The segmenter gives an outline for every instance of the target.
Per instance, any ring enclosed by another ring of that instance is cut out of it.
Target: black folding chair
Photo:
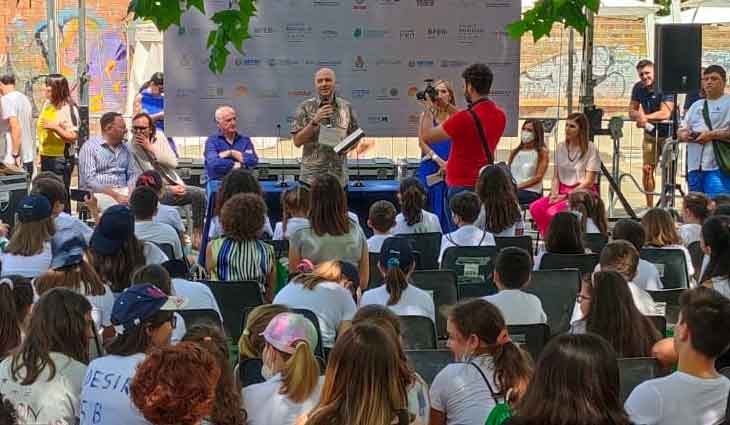
[[[184,319],[186,328],[189,329],[194,326],[198,326],[198,325],[214,327],[219,329],[225,332],[221,318],[218,313],[218,312],[212,309],[190,309],[186,310],[178,310],[177,313]]]
[[[377,287],[383,284],[382,276],[378,268],[379,258],[379,253],[369,252],[369,276],[368,289]]]
[[[509,247],[518,247],[523,249],[531,255],[535,254],[534,253],[533,242],[531,236],[527,235],[521,235],[523,236],[502,237],[496,236],[495,240],[498,251],[500,251],[504,248]]]
[[[458,302],[457,282],[455,272],[448,270],[426,270],[414,272],[412,276],[412,283],[419,288],[432,293],[436,312],[436,326],[438,338],[447,338],[446,327],[446,320],[440,312],[443,307],[453,305]]]
[[[402,339],[404,349],[437,349],[437,339],[435,325],[431,319],[424,316],[407,315],[405,316],[400,316],[400,320],[403,326]]]
[[[679,288],[677,289],[647,290],[647,291],[655,302],[661,302],[666,303],[666,310],[665,314],[666,320],[670,323],[677,323],[679,312],[679,299],[681,295],[686,289]]]
[[[659,366],[656,358],[646,358],[639,357],[635,358],[619,358],[618,363],[620,379],[620,394],[622,402],[626,400],[635,387],[643,382],[658,376],[659,372]]]
[[[285,239],[283,240],[266,240],[265,242],[270,245],[274,247],[275,258],[279,259],[284,258],[288,258],[289,246],[289,240]]]
[[[587,254],[565,254],[545,253],[542,258],[539,266],[539,270],[578,269],[583,274],[592,274],[598,262],[598,254],[593,253]]]
[[[459,246],[457,247],[450,247],[445,250],[441,264],[441,269],[451,270],[456,273],[458,287],[460,290],[462,285],[469,285],[473,288],[480,285],[483,286],[484,295],[490,295],[497,292],[492,276],[495,262],[498,251],[496,246]]]
[[[541,270],[532,272],[530,283],[523,289],[527,292],[536,295],[540,300],[548,319],[547,323],[552,335],[555,335],[566,332],[570,329],[570,321],[576,301],[576,297],[580,290],[581,274],[577,269],[563,269],[559,270]]]
[[[446,366],[454,361],[454,356],[450,350],[406,350],[405,352],[411,365],[414,369],[423,379],[426,383],[430,386],[437,374]]]
[[[238,340],[242,331],[240,318],[242,310],[247,307],[255,307],[264,303],[263,297],[258,282],[252,281],[228,281],[224,282],[214,281],[201,281],[209,287],[217,301],[223,317],[223,325],[229,337],[236,341]]]
[[[694,276],[697,281],[702,277],[699,274],[702,267],[702,262],[704,257],[704,253],[701,248],[700,241],[696,241],[691,243],[687,246],[689,252],[695,272]]]
[[[420,270],[438,269],[439,265],[438,260],[440,252],[442,234],[438,232],[433,232],[429,233],[400,234],[393,237],[405,238],[412,242],[413,249],[419,253],[416,269]]]
[[[547,324],[532,324],[528,325],[508,325],[508,331],[513,341],[524,348],[529,352],[532,358],[536,360],[549,339],[550,337],[550,330]]]
[[[689,288],[689,279],[685,254],[682,250],[676,249],[646,248],[642,248],[640,252],[640,257],[656,266],[665,289]]]
[[[605,246],[608,242],[608,236],[598,233],[587,233],[583,235],[583,242],[585,247],[589,249],[592,253],[600,255],[601,252]]]
[[[152,242],[158,247],[159,247],[168,258],[168,259],[172,260],[176,259],[175,253],[174,252],[174,248],[171,244],[167,243],[160,243]]]
[[[662,337],[666,337],[667,325],[667,320],[665,316],[654,315],[646,316],[653,324]]]

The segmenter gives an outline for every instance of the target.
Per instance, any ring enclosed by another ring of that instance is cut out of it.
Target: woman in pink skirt
[[[573,191],[579,189],[585,189],[597,192],[597,176],[600,171],[601,163],[597,147],[588,139],[589,129],[589,121],[583,113],[572,113],[567,117],[565,130],[566,136],[565,141],[558,144],[555,154],[554,174],[552,180],[550,195],[533,202],[530,206],[530,212],[541,235],[545,234],[552,218],[558,213],[567,209],[567,196]]]

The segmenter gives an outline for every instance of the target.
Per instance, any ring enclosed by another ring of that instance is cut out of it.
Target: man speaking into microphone
[[[347,176],[345,160],[346,154],[337,154],[332,147],[359,128],[358,123],[350,102],[336,95],[335,88],[336,77],[334,71],[328,68],[321,68],[315,73],[314,80],[317,96],[304,101],[296,108],[294,121],[291,127],[294,146],[303,148],[300,181],[310,185],[316,176],[330,173],[336,176],[344,188],[347,182]]]
[[[433,104],[443,102],[441,99],[427,97],[425,103],[426,108],[420,122],[420,134],[423,141],[429,144],[450,138],[452,142],[449,158],[446,165],[447,205],[453,196],[464,191],[473,191],[479,175],[479,171],[484,165],[493,163],[497,145],[505,129],[506,117],[504,111],[488,98],[493,79],[493,73],[486,64],[476,63],[467,67],[462,74],[464,82],[464,93],[469,109],[457,112],[441,125],[433,127]]]

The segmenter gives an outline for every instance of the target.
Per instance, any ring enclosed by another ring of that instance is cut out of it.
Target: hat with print
[[[54,235],[52,239],[52,258],[50,266],[53,269],[58,269],[69,266],[78,264],[83,261],[85,249],[87,248],[87,243],[79,234],[67,228],[58,230]]]
[[[311,321],[301,314],[287,312],[279,314],[272,319],[261,334],[268,343],[278,350],[290,354],[294,354],[299,341],[307,342],[312,352],[318,344],[318,336],[317,331]]]
[[[90,241],[90,245],[93,250],[103,255],[112,255],[118,252],[134,231],[134,218],[131,211],[127,206],[119,205],[115,205],[106,209],[95,228]]]
[[[383,241],[380,254],[379,261],[380,265],[385,269],[389,268],[398,267],[402,270],[405,271],[409,270],[415,260],[415,256],[411,242],[408,238],[394,237],[389,237]]]
[[[181,297],[167,295],[161,290],[155,286],[150,284],[138,284],[130,287],[121,293],[115,301],[112,311],[111,318],[112,323],[116,326],[123,326],[125,330],[133,328],[151,317],[159,311],[174,311],[182,309],[186,304],[186,299]]]
[[[19,221],[22,223],[36,222],[51,217],[52,213],[52,206],[46,197],[38,195],[29,195],[22,199],[17,208],[16,213]]]

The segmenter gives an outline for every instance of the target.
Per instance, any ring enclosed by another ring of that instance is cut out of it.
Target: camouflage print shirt
[[[346,155],[339,155],[335,153],[331,146],[318,144],[319,127],[315,131],[314,140],[305,142],[303,146],[300,180],[311,184],[314,177],[328,172],[337,176],[343,186],[347,183]],[[345,131],[346,136],[355,131],[359,126],[350,102],[337,96],[335,103],[334,113],[331,125]],[[291,126],[291,135],[296,134],[310,123],[319,108],[320,101],[317,96],[306,100],[297,107],[294,120]]]

